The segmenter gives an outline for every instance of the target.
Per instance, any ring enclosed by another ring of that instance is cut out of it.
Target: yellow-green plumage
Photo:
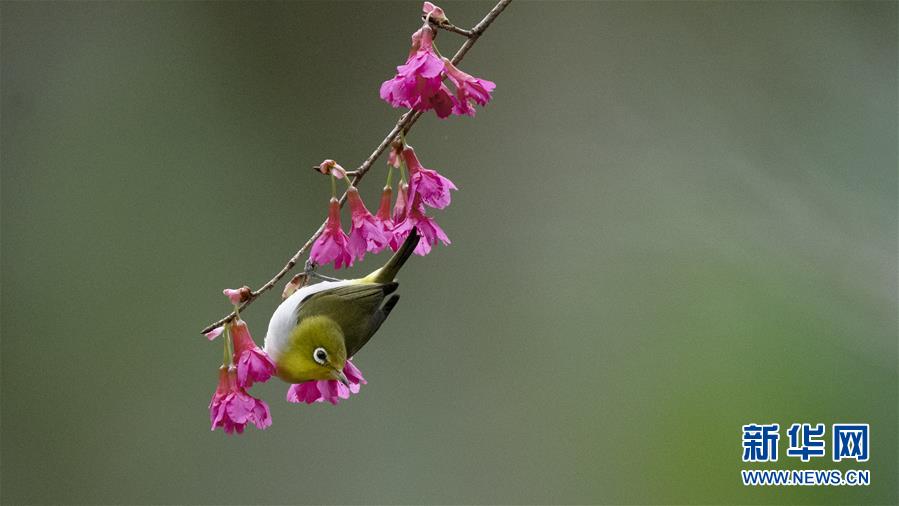
[[[319,379],[342,379],[342,372],[346,359],[353,356],[368,342],[390,313],[400,297],[395,292],[399,286],[393,279],[414,250],[419,236],[413,231],[401,247],[384,266],[363,278],[341,281],[324,282],[304,287],[283,301],[273,314],[265,340],[265,351],[275,361],[279,377],[292,384]],[[325,354],[316,357],[323,349]]]
[[[344,345],[342,345],[343,335],[340,326],[332,319],[326,316],[319,315],[305,318],[302,322],[297,325],[288,337],[288,347],[276,362],[279,377],[291,383],[305,381],[309,378],[320,375],[321,364],[309,359],[317,348],[321,347],[327,350],[333,350],[333,354],[329,358],[341,366],[347,358]]]

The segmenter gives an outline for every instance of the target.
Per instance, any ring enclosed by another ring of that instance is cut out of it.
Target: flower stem
[[[406,171],[407,169],[405,160],[402,158],[400,158],[400,168],[399,166],[400,174],[400,182],[405,184],[406,180]]]
[[[332,198],[336,198],[337,194],[336,180],[335,176],[331,173],[331,180]]]
[[[225,328],[224,351],[223,366],[233,366],[233,354],[231,351],[231,344],[230,325],[226,323]]]

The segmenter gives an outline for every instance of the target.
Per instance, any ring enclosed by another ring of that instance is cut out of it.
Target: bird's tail
[[[384,266],[373,272],[364,278],[367,281],[377,283],[388,283],[394,280],[398,272],[414,251],[419,241],[419,236],[416,229],[413,228],[409,235],[401,246],[388,261]]]

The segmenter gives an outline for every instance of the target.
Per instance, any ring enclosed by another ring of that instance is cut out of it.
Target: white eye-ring
[[[317,347],[313,353],[313,357],[314,361],[323,366],[327,361],[328,355],[327,351],[321,347]]]

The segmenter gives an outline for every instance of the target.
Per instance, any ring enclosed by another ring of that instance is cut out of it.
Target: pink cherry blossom
[[[367,384],[367,382],[362,375],[361,371],[348,359],[345,364],[343,371],[350,385],[349,387],[352,393],[358,393],[360,384]]]
[[[405,219],[407,200],[409,189],[409,185],[406,183],[400,183],[397,193],[397,197],[394,206],[392,220],[396,223]]]
[[[453,182],[441,175],[436,171],[423,167],[417,157],[412,147],[406,146],[403,153],[410,175],[410,199],[417,195],[421,195],[421,202],[432,208],[442,209],[449,205],[451,200],[450,190],[458,190]]]
[[[440,56],[433,44],[434,31],[427,23],[413,34],[410,52],[405,64],[397,67],[397,74],[391,79],[384,82],[380,89],[380,97],[395,107],[404,107],[422,111],[434,109],[439,118],[445,118],[453,114],[475,116],[475,111],[471,101],[482,106],[487,104],[496,85],[491,81],[474,77],[460,70],[449,60]],[[441,23],[448,22],[442,9],[426,1],[423,7],[424,17],[432,22]],[[455,87],[455,93],[443,82],[445,78],[449,79]]]
[[[252,291],[248,286],[244,286],[238,289],[233,289],[227,288],[223,290],[223,294],[235,305],[239,305],[250,298]]]
[[[342,179],[347,176],[346,170],[335,161],[331,159],[325,159],[322,163],[315,167],[320,173],[327,175],[332,175],[338,179]]]
[[[397,251],[401,245],[405,236],[397,236],[397,226],[406,220],[407,206],[407,198],[410,186],[406,183],[401,183],[398,188],[396,201],[394,205],[392,220],[391,234],[389,238],[389,245],[392,251]]]
[[[348,399],[351,394],[357,394],[360,390],[360,386],[367,383],[358,367],[357,369],[348,358],[342,371],[348,380],[349,387],[336,380],[317,380],[291,385],[286,396],[287,401],[293,403],[304,403],[309,404],[326,401],[335,405],[339,403],[340,399]]]
[[[253,423],[258,429],[264,429],[271,425],[272,421],[269,409],[266,403],[249,395],[245,390],[237,385],[236,372],[235,367],[221,367],[219,375],[219,383],[209,405],[211,426],[211,431],[221,426],[227,434],[242,433],[248,423]]]
[[[396,225],[394,231],[396,240],[400,242],[406,238],[414,227],[421,237],[414,251],[415,255],[426,256],[431,250],[433,245],[439,240],[445,245],[451,244],[449,238],[432,217],[426,215],[420,194],[416,194],[408,208],[407,216],[403,222]]]
[[[454,113],[456,106],[455,100],[450,89],[446,85],[441,82],[439,88],[430,96],[421,110],[428,110],[433,109],[439,118],[443,119],[448,117]]]
[[[432,22],[438,23],[444,23],[449,21],[444,13],[443,9],[428,1],[424,1],[422,9],[422,12],[425,17]]]
[[[234,342],[234,354],[237,370],[238,385],[243,388],[249,388],[256,382],[262,383],[268,381],[276,372],[276,365],[264,351],[257,346],[252,337],[246,324],[243,320],[238,319],[231,324],[231,329]]]
[[[224,330],[224,326],[220,326],[220,327],[215,328],[204,334],[207,338],[207,339],[211,341],[218,337],[220,335],[221,335]]]
[[[475,116],[475,110],[469,101],[473,101],[482,106],[486,105],[491,99],[491,93],[496,87],[494,82],[474,77],[460,70],[448,59],[444,59],[446,76],[447,75],[456,88],[456,94],[454,102],[453,113],[461,115]]]
[[[388,245],[388,237],[383,233],[381,225],[366,207],[355,187],[350,187],[347,191],[347,197],[350,205],[352,217],[352,223],[348,241],[348,248],[352,256],[358,260],[363,260],[366,252],[378,253]]]
[[[388,153],[388,159],[387,164],[395,168],[400,168],[401,164],[400,156],[403,148],[402,142],[397,142],[395,141],[392,145]]]
[[[379,224],[382,232],[388,243],[395,252],[395,248],[391,245],[394,243],[393,239],[394,231],[393,233],[394,224],[391,212],[392,188],[386,185],[383,190],[378,210],[375,218]]]
[[[329,214],[325,228],[322,233],[313,245],[310,254],[310,260],[317,265],[324,265],[334,261],[335,270],[345,266],[349,268],[353,263],[353,257],[348,248],[348,237],[341,227],[339,201],[335,198],[331,198],[329,205]]]
[[[395,77],[383,83],[380,89],[380,97],[395,107],[403,107],[421,110],[428,110],[435,107],[431,97],[441,93],[443,73],[444,63],[433,47],[433,30],[428,26],[424,26],[412,35],[412,50],[405,64],[397,67],[397,73]],[[438,103],[443,99],[437,99]],[[439,110],[445,110],[444,106]]]
[[[223,294],[230,299],[232,303],[236,305],[240,304],[241,300],[241,294],[239,289],[224,289]]]
[[[377,213],[376,218],[382,225],[382,231],[387,232],[392,226],[391,209],[390,209],[392,197],[392,188],[389,186],[385,186],[382,191],[382,194]]]

